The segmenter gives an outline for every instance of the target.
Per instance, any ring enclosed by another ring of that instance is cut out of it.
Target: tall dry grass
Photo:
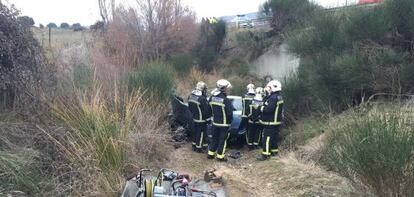
[[[332,169],[357,183],[361,183],[367,187],[378,196],[411,196],[414,192],[413,188],[414,180],[413,168],[414,160],[414,124],[413,120],[414,114],[412,103],[404,104],[397,103],[390,105],[380,105],[376,106],[372,109],[363,108],[359,110],[353,110],[343,119],[341,124],[337,125],[328,136],[326,145],[323,152],[322,161]]]
[[[168,143],[166,123],[162,118],[166,115],[167,109],[165,105],[157,105],[138,88],[129,93],[127,84],[115,81],[111,87],[104,87],[105,82],[101,82],[98,77],[93,77],[92,85],[88,84],[89,88],[73,87],[73,96],[64,96],[53,104],[53,112],[71,131],[64,142],[55,141],[70,161],[75,171],[81,177],[72,183],[76,189],[74,192],[78,195],[87,195],[91,194],[116,196],[123,186],[126,175],[136,169],[148,166],[153,166],[169,156],[165,154],[165,148]]]

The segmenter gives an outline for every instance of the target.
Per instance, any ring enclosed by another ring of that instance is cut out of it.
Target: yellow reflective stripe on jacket
[[[222,124],[213,122],[213,126],[222,127],[228,127],[232,125],[228,124]]]
[[[205,120],[201,120],[193,119],[194,122],[199,123],[205,123],[206,121]]]
[[[194,101],[195,100],[190,100],[187,102],[191,102],[197,105],[198,110],[199,114],[199,119],[193,119],[195,123],[196,122],[201,123],[206,122],[206,121],[202,119],[202,112],[200,106],[201,105],[200,102]]]
[[[277,121],[279,113],[279,109],[280,105],[284,103],[284,101],[282,100],[277,102],[277,106],[275,110],[275,112],[274,121],[272,122],[265,122],[261,120],[260,121],[261,124],[266,125],[279,125],[283,123],[281,121]],[[262,106],[261,110],[263,110],[263,107],[265,106]]]
[[[215,105],[221,107],[222,109],[223,119],[223,123],[218,123],[214,122],[214,117],[213,120],[213,124],[214,126],[223,127],[227,127],[231,125],[229,124],[227,124],[227,114],[225,112],[225,104],[221,103],[214,102],[210,102],[210,103],[211,106]]]

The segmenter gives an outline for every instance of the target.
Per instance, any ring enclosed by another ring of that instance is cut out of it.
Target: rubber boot
[[[229,160],[225,157],[221,159],[217,158],[217,161],[222,162],[227,162]]]
[[[265,161],[269,159],[270,157],[266,155],[264,155],[262,154],[261,156],[256,159],[259,161]]]

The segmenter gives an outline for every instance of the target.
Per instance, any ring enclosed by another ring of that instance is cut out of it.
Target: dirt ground
[[[259,150],[253,151],[248,151],[244,149],[241,151],[243,156],[239,159],[231,159],[226,163],[218,162],[214,160],[208,160],[205,154],[195,153],[191,151],[191,147],[189,144],[178,149],[173,150],[171,159],[165,167],[188,173],[194,177],[203,177],[204,171],[215,169],[222,174],[225,181],[225,185],[228,196],[242,197],[259,196],[263,197],[268,196],[364,196],[358,193],[346,179],[325,170],[312,163],[301,161],[294,152],[286,153],[267,161],[263,162],[256,161],[256,158],[259,154]]]

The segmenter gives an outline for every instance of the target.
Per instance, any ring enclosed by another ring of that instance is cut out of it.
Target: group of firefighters
[[[219,161],[227,161],[225,154],[228,139],[230,135],[229,131],[233,118],[233,113],[234,109],[231,100],[226,97],[232,87],[230,82],[224,79],[217,81],[215,89],[211,92],[211,96],[207,98],[207,85],[203,81],[198,82],[188,99],[189,109],[192,114],[194,123],[193,142],[193,151],[201,153],[207,152],[207,158],[212,159],[216,158]],[[268,159],[272,156],[276,156],[278,152],[277,137],[282,124],[283,114],[283,99],[281,94],[282,86],[280,82],[276,80],[271,80],[264,88],[260,87],[255,88],[254,84],[247,85],[247,92],[242,98],[243,109],[242,110],[242,124],[247,128],[246,139],[249,150],[257,149],[261,143],[262,152],[258,160],[263,161]],[[210,143],[208,144],[206,140],[207,122],[211,121],[213,129],[212,130]]]

